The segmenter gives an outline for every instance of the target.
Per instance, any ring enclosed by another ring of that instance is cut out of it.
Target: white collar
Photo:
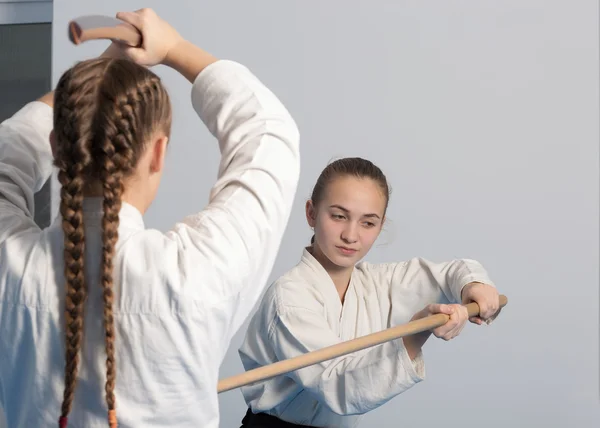
[[[103,197],[90,197],[84,198],[83,205],[83,209],[84,223],[90,225],[100,225],[103,217]],[[140,211],[132,205],[126,202],[122,202],[121,209],[119,213],[119,221],[131,227],[139,229],[144,229],[145,227],[143,217]],[[54,222],[60,224],[62,221],[62,217],[59,213]]]

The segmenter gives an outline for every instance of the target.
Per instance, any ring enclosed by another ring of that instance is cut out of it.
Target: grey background
[[[432,340],[425,345],[428,380],[365,417],[363,427],[561,427],[594,426],[600,420],[598,330],[599,277],[598,272],[599,167],[598,3],[594,1],[373,1],[351,4],[346,1],[175,2],[106,0],[93,6],[88,2],[65,0],[54,2],[53,81],[74,61],[98,54],[107,44],[98,41],[74,48],[66,38],[67,20],[82,14],[99,13],[113,15],[119,9],[153,7],[189,39],[221,57],[237,60],[247,65],[280,96],[296,118],[302,133],[302,175],[293,214],[271,279],[275,278],[297,262],[310,234],[302,209],[320,170],[334,157],[360,155],[375,161],[387,174],[393,188],[387,228],[368,258],[373,261],[401,260],[416,255],[438,260],[469,256],[483,262],[510,303],[495,324],[489,327],[468,326],[457,340],[447,342]],[[175,121],[166,174],[156,201],[145,217],[147,226],[164,230],[182,217],[203,207],[217,171],[218,149],[191,108],[188,82],[171,71],[158,67],[175,101]],[[222,427],[237,427],[246,409],[238,389],[221,395]],[[244,330],[235,337],[221,370],[222,378],[242,371],[236,351]]]

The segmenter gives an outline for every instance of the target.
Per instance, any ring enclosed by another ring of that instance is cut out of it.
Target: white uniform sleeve
[[[38,100],[25,105],[11,117],[0,123],[0,244],[12,237],[23,232],[40,230],[34,220],[34,194],[39,191],[51,175],[53,159],[50,146],[49,138],[52,127],[52,107]]]
[[[217,137],[221,154],[218,177],[211,191],[209,205],[202,212],[188,216],[166,235],[178,241],[180,270],[188,283],[197,284],[201,292],[218,299],[237,301],[230,327],[232,335],[244,321],[264,290],[288,222],[300,174],[299,132],[292,117],[277,97],[258,80],[246,67],[231,61],[222,60],[212,64],[202,71],[194,83],[192,94],[193,106],[213,136]],[[218,280],[208,283],[202,269],[208,266]]]
[[[390,301],[390,327],[408,322],[414,313],[433,303],[462,303],[461,293],[464,286],[471,282],[480,282],[495,286],[482,264],[475,260],[469,259],[458,259],[442,262],[433,262],[423,258],[416,257],[406,261],[395,263],[371,264],[369,270],[377,285],[383,288],[380,294]]]
[[[464,286],[471,282],[481,282],[495,286],[486,270],[479,261],[468,259],[458,259],[442,262],[434,262],[420,257],[416,257],[409,260],[398,263],[381,264],[375,265],[371,272],[377,279],[376,283],[385,284],[391,294],[395,293],[410,296],[429,298],[428,303],[444,302],[455,303],[462,303],[461,293]]]
[[[378,407],[423,380],[425,375],[422,354],[411,361],[403,344],[402,338],[307,367],[288,374],[296,383],[300,384],[333,412],[342,415],[362,414]],[[278,360],[291,358],[341,342],[338,336],[330,329],[326,320],[321,313],[306,308],[286,307],[278,315],[269,333],[270,339]]]

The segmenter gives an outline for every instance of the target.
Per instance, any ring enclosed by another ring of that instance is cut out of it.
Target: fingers
[[[452,305],[442,304],[431,304],[427,306],[427,308],[428,312],[433,315],[434,314],[442,313],[443,314],[450,315],[454,313],[454,309]]]
[[[484,322],[490,322],[497,314],[500,307],[500,302],[498,290],[494,287],[483,283],[470,283],[464,287],[462,296],[463,298],[463,303],[477,302],[479,309],[478,317]]]
[[[143,18],[140,12],[136,11],[137,12],[119,12],[116,14],[116,18],[128,23],[132,25],[141,31],[143,28]]]
[[[479,317],[485,321],[491,322],[494,318],[496,318],[500,311],[499,296],[494,296],[496,297],[483,301],[480,305],[480,312]]]
[[[478,325],[482,325],[484,322],[480,317],[476,316],[472,317],[470,317],[469,320],[470,322]]]
[[[414,314],[410,321],[418,320],[432,315],[439,314],[444,314],[449,316],[455,311],[450,305],[444,304],[429,304],[421,310]]]
[[[433,330],[433,334],[437,337],[447,341],[453,339],[461,333],[465,325],[468,318],[468,311],[463,305],[442,305],[447,306],[452,310],[449,320],[443,325]]]
[[[498,311],[490,317],[485,320],[484,322],[488,325],[490,324],[497,318],[501,311],[501,309],[498,309]]]

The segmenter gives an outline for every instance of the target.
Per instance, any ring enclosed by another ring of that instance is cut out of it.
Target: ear
[[[164,162],[166,154],[168,140],[168,136],[161,136],[154,141],[153,146],[149,149],[153,152],[151,153],[150,170],[150,174],[161,172],[164,166]]]
[[[56,136],[54,130],[51,130],[49,137],[49,139],[51,150],[53,157],[57,156],[56,155],[57,149]]]
[[[306,202],[305,209],[307,221],[310,227],[314,229],[316,222],[316,210],[311,199]]]

